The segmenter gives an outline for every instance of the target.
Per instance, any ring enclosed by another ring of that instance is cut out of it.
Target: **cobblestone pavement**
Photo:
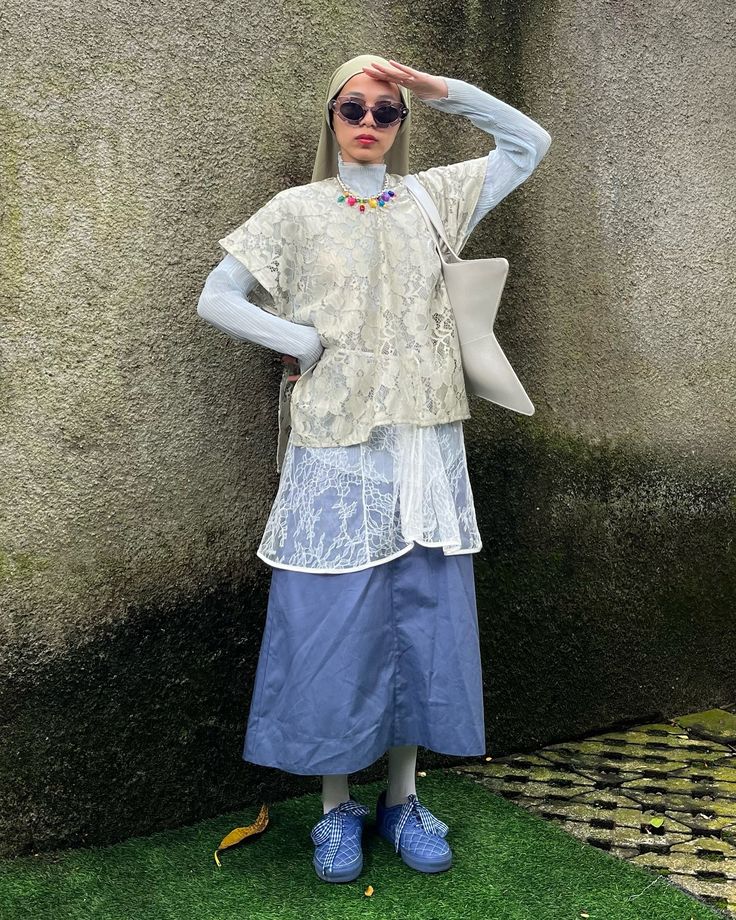
[[[730,917],[736,918],[736,705],[674,718],[664,723],[646,724],[619,731],[610,731],[580,740],[553,744],[537,751],[463,765],[456,771],[471,776],[491,790],[555,822],[580,839],[668,877],[670,881]]]

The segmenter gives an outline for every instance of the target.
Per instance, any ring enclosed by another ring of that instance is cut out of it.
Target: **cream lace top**
[[[427,425],[469,417],[458,340],[433,238],[414,199],[404,187],[400,175],[388,175],[389,186],[397,195],[384,207],[369,208],[365,213],[338,200],[340,189],[333,177],[280,191],[244,223],[219,242],[246,265],[262,286],[250,295],[260,306],[294,322],[313,325],[325,349],[318,361],[300,376],[291,394],[291,441],[296,445],[313,447],[344,446],[364,442],[376,425],[400,422]],[[452,248],[460,252],[484,181],[486,156],[434,168],[416,174],[435,200]]]
[[[277,323],[284,331],[311,330],[313,359],[316,335],[325,348],[316,364],[312,360],[296,387],[292,403],[292,432],[285,454],[279,487],[257,554],[270,565],[312,572],[348,572],[378,564],[409,550],[415,542],[444,547],[445,554],[475,552],[481,548],[467,471],[461,421],[468,413],[454,331],[434,245],[412,198],[405,189],[384,213],[358,213],[337,201],[337,183],[332,179],[312,184],[314,194],[304,194],[305,186],[285,190],[220,242],[231,253],[209,277],[197,308],[201,316],[235,337],[255,340],[303,358],[310,349],[304,335],[301,350],[278,344]],[[438,205],[450,239],[458,252],[477,221],[533,171],[551,142],[548,133],[528,117],[470,84],[447,77],[449,97],[426,104],[462,113],[494,135],[497,146],[488,156],[417,173]],[[371,195],[381,188],[385,166],[340,163],[340,174],[358,194]],[[237,258],[242,271],[237,294],[221,282]],[[255,311],[274,328],[253,332]],[[243,296],[255,284],[254,306]],[[280,197],[279,208],[268,207]]]

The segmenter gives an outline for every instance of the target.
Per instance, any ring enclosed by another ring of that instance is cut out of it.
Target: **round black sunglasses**
[[[348,96],[337,96],[328,103],[328,109],[336,112],[341,119],[350,124],[355,125],[359,124],[369,110],[372,114],[376,127],[381,128],[390,127],[403,120],[408,113],[408,109],[402,104],[386,102],[381,102],[372,106],[367,106],[358,99]]]

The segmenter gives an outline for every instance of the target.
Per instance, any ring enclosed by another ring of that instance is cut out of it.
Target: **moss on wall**
[[[19,297],[24,270],[22,236],[23,211],[22,206],[20,173],[23,163],[23,142],[26,136],[23,120],[5,106],[0,106],[0,136],[5,139],[0,148],[0,318],[4,319],[18,311],[20,304]],[[9,402],[13,381],[4,362],[0,362],[0,420]]]
[[[469,427],[468,450],[484,546],[476,564],[478,593],[484,621],[483,637],[489,707],[489,741],[494,752],[535,746],[622,720],[664,715],[725,702],[736,690],[732,676],[736,671],[736,543],[736,469],[648,451],[635,444],[602,438],[593,444],[547,426],[535,417],[496,416],[495,425],[481,409]]]
[[[489,752],[501,753],[625,720],[717,704],[733,692],[734,598],[733,316],[730,241],[714,217],[729,206],[734,152],[721,142],[728,34],[698,17],[664,17],[652,4],[627,2],[581,19],[569,4],[423,0],[406,6],[297,0],[293,5],[194,4],[142,9],[136,22],[112,6],[89,7],[71,17],[66,4],[51,0],[35,18],[14,0],[6,4],[0,77],[9,100],[0,111],[0,312],[2,316],[0,480],[0,851],[9,854],[65,844],[101,843],[178,824],[307,786],[312,782],[243,764],[240,755],[267,594],[267,572],[253,557],[277,483],[274,465],[279,359],[254,346],[235,344],[197,319],[196,304],[207,272],[222,254],[216,242],[279,189],[310,179],[325,77],[345,58],[371,50],[427,70],[473,81],[541,121],[554,143],[540,170],[482,221],[464,255],[506,254],[512,265],[497,325],[500,338],[539,410],[530,420],[478,405],[465,431],[484,548],[475,559],[486,675]],[[414,103],[412,169],[483,155],[491,143],[463,119]],[[692,136],[714,156],[693,157]]]
[[[0,587],[7,581],[11,579],[25,580],[35,572],[43,571],[49,568],[50,562],[47,558],[31,552],[5,552],[0,547]]]
[[[646,455],[631,445],[588,444],[529,419],[476,405],[469,427],[468,452],[484,547],[475,564],[485,681],[488,753],[497,756],[605,727],[722,703],[736,671],[736,546],[736,478],[732,472]],[[176,601],[130,604],[124,617],[101,617],[95,628],[60,650],[20,642],[8,650],[14,667],[0,679],[4,740],[0,762],[0,836],[6,856],[63,845],[102,843],[185,823],[211,814],[316,787],[317,780],[254,767],[241,760],[242,744],[267,595],[267,576],[224,584]],[[458,761],[423,752],[420,761],[429,766]],[[380,761],[358,778],[374,778],[384,766]]]

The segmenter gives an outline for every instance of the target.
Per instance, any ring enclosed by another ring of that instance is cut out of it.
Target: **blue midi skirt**
[[[273,568],[267,613],[244,744],[243,760],[303,775],[353,773],[371,764],[391,746],[416,744],[440,753],[469,757],[485,754],[483,692],[472,554],[445,555],[442,548],[415,544],[410,551],[386,562],[354,572],[331,574]]]

